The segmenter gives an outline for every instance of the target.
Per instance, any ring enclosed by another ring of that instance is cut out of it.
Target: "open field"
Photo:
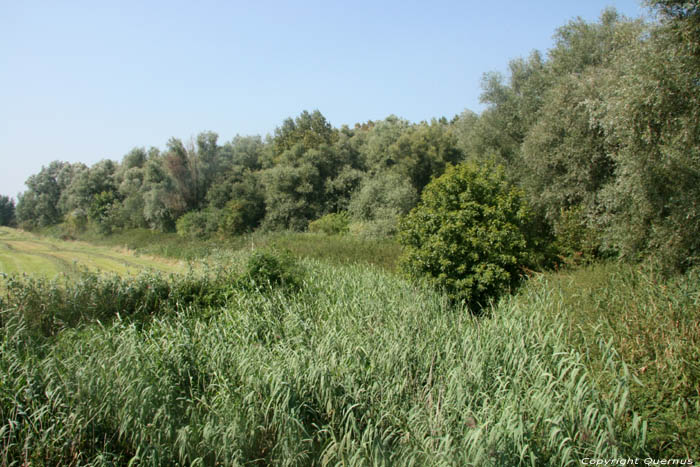
[[[54,277],[62,273],[71,274],[82,268],[97,271],[132,275],[147,269],[151,269],[167,273],[185,271],[185,265],[179,261],[147,256],[138,256],[129,251],[94,245],[83,242],[64,241],[46,237],[42,237],[23,231],[0,226],[0,273],[24,273],[49,277]]]

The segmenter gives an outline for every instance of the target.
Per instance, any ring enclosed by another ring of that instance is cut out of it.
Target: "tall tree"
[[[601,99],[591,104],[597,120],[605,129],[608,140],[616,149],[612,155],[616,165],[616,180],[605,189],[606,221],[609,243],[628,258],[652,255],[659,259],[659,263],[670,269],[683,269],[700,263],[700,131],[700,22],[696,3],[665,0],[649,2],[661,15],[661,23],[646,36],[642,36],[635,47],[620,54],[608,75]]]
[[[311,113],[305,110],[296,119],[287,118],[280,127],[276,128],[273,142],[274,152],[276,156],[280,156],[283,152],[291,149],[296,145],[300,144],[304,150],[315,149],[323,144],[330,145],[335,141],[336,133],[331,125],[321,113],[320,111],[315,110]]]
[[[54,161],[42,168],[39,173],[30,176],[26,182],[28,190],[20,195],[16,208],[17,221],[26,227],[54,225],[61,221],[63,213],[60,208],[59,203],[62,193],[71,182],[75,171],[73,166],[66,162]]]
[[[0,195],[0,226],[13,226],[15,221],[15,205],[14,200],[4,195]]]

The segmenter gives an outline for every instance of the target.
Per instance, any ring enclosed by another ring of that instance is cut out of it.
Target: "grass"
[[[349,235],[341,235],[330,236],[318,233],[276,232],[251,234],[235,237],[204,239],[184,239],[174,233],[166,233],[145,229],[133,229],[113,233],[107,237],[90,231],[76,235],[80,239],[94,244],[115,248],[121,248],[138,253],[172,258],[185,261],[193,261],[234,251],[267,248],[287,250],[296,257],[324,260],[336,264],[369,264],[390,271],[396,270],[400,247],[394,240],[356,237]],[[57,237],[63,236],[61,227],[54,227],[44,231],[45,234]]]
[[[695,270],[671,279],[660,278],[654,271],[637,266],[609,264],[591,266],[577,270],[542,276],[542,287],[527,290],[538,290],[543,296],[523,297],[524,305],[534,307],[534,301],[545,304],[539,311],[564,324],[567,342],[590,360],[587,364],[595,373],[605,373],[594,364],[599,355],[598,349],[591,344],[600,338],[605,339],[628,365],[631,375],[640,382],[630,387],[630,406],[649,422],[648,444],[650,453],[656,457],[700,459],[700,271]]]
[[[652,271],[627,265],[605,264],[533,276],[516,295],[504,298],[483,317],[475,318],[437,293],[397,277],[381,258],[371,266],[357,239],[288,233],[244,238],[237,250],[210,249],[201,263],[210,266],[183,275],[107,276],[84,271],[59,281],[18,276],[6,278],[0,308],[0,464],[21,464],[266,465],[577,465],[582,458],[700,458],[700,378],[700,282],[697,271],[663,281]],[[292,249],[300,264],[281,276],[274,271],[281,263],[250,252],[251,245]],[[294,288],[275,285],[274,277],[287,277]],[[204,246],[194,242],[191,252]]]
[[[55,277],[61,273],[72,274],[81,269],[86,269],[126,275],[136,274],[146,269],[152,269],[168,273],[185,271],[186,267],[182,262],[147,256],[137,256],[128,251],[98,246],[83,242],[67,241],[36,235],[23,231],[0,226],[0,274],[24,273],[46,277]]]
[[[582,355],[566,343],[564,326],[554,326],[546,314],[534,313],[516,297],[502,301],[489,318],[478,320],[462,309],[452,308],[442,296],[375,269],[357,265],[337,266],[305,259],[306,279],[301,290],[289,294],[280,290],[230,289],[224,306],[194,302],[162,307],[146,321],[119,319],[109,322],[81,321],[47,337],[28,333],[29,323],[13,310],[18,301],[10,298],[5,305],[0,369],[3,373],[1,444],[5,462],[66,463],[216,464],[477,465],[559,465],[578,462],[581,457],[635,456],[644,454],[645,422],[630,411],[628,400],[632,379],[613,350],[607,347],[597,357],[612,391],[602,392]]]

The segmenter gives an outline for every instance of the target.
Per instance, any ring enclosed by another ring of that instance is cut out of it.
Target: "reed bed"
[[[132,463],[142,465],[577,465],[582,458],[636,457],[646,454],[647,422],[633,411],[629,399],[636,380],[611,344],[603,338],[591,343],[597,351],[588,355],[571,345],[566,325],[545,311],[565,307],[564,298],[548,292],[546,281],[534,281],[517,296],[504,299],[485,316],[476,319],[465,309],[453,306],[439,294],[376,269],[362,266],[336,266],[306,259],[300,288],[227,286],[223,302],[173,299],[143,320],[116,314],[109,319],[75,321],[52,334],[35,333],[25,314],[17,313],[17,301],[4,298],[0,347],[0,411],[0,462],[4,465],[38,464],[109,465]]]

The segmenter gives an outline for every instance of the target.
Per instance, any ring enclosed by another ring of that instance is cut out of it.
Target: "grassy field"
[[[328,236],[323,234],[291,232],[254,233],[236,237],[204,239],[184,239],[175,233],[166,233],[145,229],[132,229],[105,236],[89,231],[74,235],[80,240],[107,247],[125,249],[143,254],[176,259],[184,261],[194,261],[235,251],[265,248],[280,250],[287,250],[296,257],[324,260],[337,264],[363,264],[377,266],[388,271],[396,270],[397,262],[401,249],[397,242],[391,239],[364,238],[349,236]],[[43,231],[48,236],[59,238],[65,235],[60,226],[54,226]]]
[[[84,242],[64,241],[48,237],[39,236],[23,231],[0,226],[0,274],[24,273],[49,277],[54,277],[63,273],[71,274],[85,267],[90,270],[121,274],[136,274],[148,268],[163,272],[182,272],[186,269],[183,262],[175,260],[168,260],[151,256],[138,256],[127,250],[94,245]]]
[[[216,274],[165,275],[152,273],[128,277],[81,272],[61,283],[16,276],[7,279],[0,305],[0,465],[50,465],[360,465],[579,465],[582,458],[700,458],[700,282],[697,271],[668,280],[657,277],[653,271],[627,265],[605,264],[570,271],[536,274],[514,295],[503,299],[479,319],[434,291],[406,281],[381,266],[343,259],[355,248],[356,239],[314,237],[324,261],[296,252],[297,264],[262,260],[248,247],[204,256]],[[278,281],[277,269],[291,267],[280,276],[294,279]],[[313,238],[301,235],[300,246]]]

